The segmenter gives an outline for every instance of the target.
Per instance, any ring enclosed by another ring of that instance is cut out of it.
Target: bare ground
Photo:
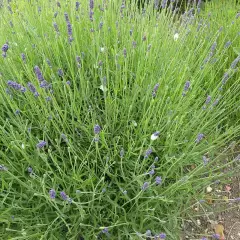
[[[228,184],[223,185],[219,184],[213,191],[214,199],[218,198],[217,199],[221,201],[216,201],[211,199],[207,202],[203,203],[199,203],[199,205],[195,205],[192,210],[195,217],[183,221],[182,227],[183,233],[180,239],[183,240],[199,240],[205,237],[209,240],[215,239],[211,236],[215,233],[216,226],[220,226],[224,228],[224,238],[222,237],[219,239],[232,240],[240,240],[240,177],[235,177],[230,179]]]

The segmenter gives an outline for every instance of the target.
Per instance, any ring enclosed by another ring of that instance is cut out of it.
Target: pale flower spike
[[[179,35],[180,34],[176,33],[174,35],[174,41],[177,41],[179,37]]]
[[[156,132],[151,135],[151,140],[153,141],[157,139],[159,137],[160,133],[159,131]]]
[[[107,87],[103,85],[102,84],[99,88],[104,92],[108,91],[107,90]]]

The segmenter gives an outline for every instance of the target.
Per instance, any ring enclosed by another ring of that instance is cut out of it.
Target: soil
[[[207,194],[205,201],[199,202],[193,205],[190,212],[188,217],[183,221],[182,226],[182,235],[179,240],[201,240],[204,236],[208,240],[214,240],[213,234],[217,233],[216,231],[216,227],[219,227],[223,230],[221,235],[220,240],[240,240],[240,172],[239,174],[240,166],[240,146],[234,142],[224,149],[228,154],[230,150],[233,154],[229,159],[228,156],[223,154],[223,159],[219,161],[223,163],[234,158],[233,164],[223,171],[226,172],[235,172],[235,175],[223,183],[217,182],[213,185],[211,185],[210,193]]]
[[[238,206],[235,206],[235,209],[233,205],[237,205],[233,203],[229,203],[231,208],[232,207],[234,208],[230,209],[226,210],[219,215],[219,219],[222,221],[225,228],[225,232],[226,240],[240,240],[240,201],[238,201]],[[230,184],[231,188],[232,188],[229,194],[231,199],[238,198],[240,197],[240,178],[234,178],[236,179],[232,179],[232,184]]]
[[[183,233],[180,239],[183,240],[199,240],[205,237],[209,240],[216,239],[211,236],[215,233],[215,229],[217,225],[223,226],[224,230],[224,237],[219,239],[232,240],[240,240],[240,173],[239,176],[229,179],[229,184],[218,185],[214,190],[214,186],[211,194],[214,195],[214,198],[221,199],[221,201],[216,201],[209,199],[209,202],[203,203],[199,203],[198,205],[194,205],[193,210],[195,217],[190,219],[184,220],[182,225]]]

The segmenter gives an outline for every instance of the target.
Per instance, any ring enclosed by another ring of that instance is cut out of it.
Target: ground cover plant
[[[181,229],[180,224],[185,211],[194,201],[204,200],[206,187],[232,174],[222,172],[229,164],[234,164],[235,170],[239,170],[239,158],[232,152],[221,150],[233,141],[239,143],[240,128],[239,123],[240,84],[239,71],[239,33],[237,27],[240,20],[235,1],[222,1],[223,6],[230,9],[231,15],[222,13],[221,25],[217,24],[219,12],[213,13],[212,18],[200,11],[199,5],[189,9],[181,16],[165,1],[152,1],[141,10],[134,3],[128,4],[123,1],[52,1],[48,0],[28,1],[15,1],[11,0],[1,8],[0,25],[0,41],[2,53],[0,60],[0,152],[1,192],[0,239],[172,239],[179,239]],[[222,162],[222,154],[229,155],[232,161]],[[210,239],[212,236],[199,235],[199,239],[206,237]],[[163,8],[159,12],[158,3]]]

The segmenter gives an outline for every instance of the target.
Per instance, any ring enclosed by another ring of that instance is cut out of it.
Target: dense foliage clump
[[[172,8],[174,1],[159,1],[163,10],[154,9],[156,2],[151,2],[140,12],[137,4],[114,0],[76,1],[17,1],[11,0],[0,11],[0,40],[2,55],[0,59],[0,130],[1,217],[0,234],[1,239],[179,239],[181,221],[191,205],[199,201],[203,202],[206,196],[205,187],[225,178],[233,172],[223,172],[230,163],[239,170],[239,162],[234,150],[229,151],[228,145],[233,141],[239,143],[240,125],[240,84],[239,15],[235,1],[222,1],[216,10],[214,3],[204,6],[203,13],[196,3],[195,8],[188,8],[181,16]]]

